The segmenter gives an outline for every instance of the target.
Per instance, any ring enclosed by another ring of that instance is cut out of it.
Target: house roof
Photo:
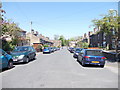
[[[26,32],[24,33],[28,32],[26,31],[22,29],[21,28],[21,32]]]

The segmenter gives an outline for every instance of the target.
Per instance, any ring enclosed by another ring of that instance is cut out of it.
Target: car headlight
[[[19,59],[23,59],[24,55],[21,55],[17,58]]]
[[[77,55],[78,55],[78,53],[74,53]]]
[[[19,57],[20,56],[13,56],[13,59],[15,59]]]

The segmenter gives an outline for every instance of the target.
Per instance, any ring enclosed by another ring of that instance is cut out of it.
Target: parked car
[[[11,54],[13,58],[13,62],[15,63],[19,63],[23,62],[28,63],[30,60],[35,59],[36,55],[36,50],[31,46],[17,46],[19,47],[15,47],[15,48],[11,53]]]
[[[60,50],[60,48],[57,48],[57,50]]]
[[[12,56],[5,52],[4,50],[0,49],[0,69],[7,68],[9,69],[13,67],[13,61]]]
[[[73,55],[74,58],[78,58],[79,53],[81,52],[82,48],[76,48]]]
[[[54,53],[54,48],[52,47],[50,47],[52,53],[53,51]]]
[[[51,53],[52,52],[51,47],[45,47],[43,50],[43,54],[47,53]]]
[[[105,58],[103,55],[102,50],[96,49],[84,49],[79,53],[78,57],[78,61],[81,62],[81,63],[84,67],[86,64],[99,65],[100,67],[104,67],[105,63],[106,56]]]
[[[68,47],[68,51],[70,51],[72,48],[73,47]]]
[[[74,53],[75,49],[76,48],[71,48],[69,49],[70,53]]]

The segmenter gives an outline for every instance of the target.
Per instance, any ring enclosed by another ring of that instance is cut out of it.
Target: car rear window
[[[86,53],[86,55],[97,56],[103,56],[103,54],[101,50],[87,50]]]
[[[17,47],[12,51],[28,51],[29,49],[29,47]]]

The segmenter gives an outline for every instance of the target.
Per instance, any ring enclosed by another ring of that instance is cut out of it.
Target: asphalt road
[[[46,54],[38,53],[36,58],[37,58],[36,60],[32,61],[27,64],[21,64],[15,65],[15,67],[9,70],[7,70],[1,73],[2,77],[2,88],[118,88],[118,72],[117,63],[114,63],[106,62],[106,64],[104,68],[96,67],[83,67],[73,58],[72,54],[67,51],[67,49],[63,49],[55,52],[51,54]]]

